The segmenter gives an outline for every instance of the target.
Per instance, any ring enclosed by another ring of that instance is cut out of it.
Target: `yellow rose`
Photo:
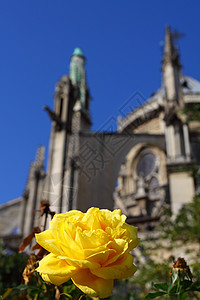
[[[35,235],[37,242],[50,253],[40,261],[37,270],[41,275],[43,279],[56,285],[60,285],[71,278],[75,285],[86,294],[92,297],[99,297],[104,298],[109,296],[113,288],[113,279],[119,279],[129,277],[135,273],[136,268],[133,264],[133,257],[129,252],[137,246],[139,240],[137,237],[137,228],[125,223],[126,216],[122,214],[121,210],[115,210],[112,212],[106,209],[100,209],[92,207],[85,213],[75,210],[60,214],[55,215],[53,219],[50,223],[50,229]]]

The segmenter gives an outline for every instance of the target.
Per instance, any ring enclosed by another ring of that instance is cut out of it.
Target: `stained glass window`
[[[156,157],[153,153],[149,152],[148,153],[144,153],[140,159],[137,165],[136,171],[138,176],[142,176],[146,177],[152,173],[155,170],[156,166]]]

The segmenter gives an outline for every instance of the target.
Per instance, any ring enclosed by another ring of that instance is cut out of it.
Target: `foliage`
[[[200,110],[200,106],[197,102],[197,104],[193,104],[195,105],[185,107],[182,112],[185,116],[186,114],[187,122],[194,121],[200,121],[200,117],[199,114]]]
[[[161,233],[161,239],[169,239],[172,243],[176,241],[180,241],[184,243],[186,242],[189,243],[196,243],[200,244],[200,196],[195,196],[192,202],[185,205],[180,211],[174,221],[169,209],[165,209],[164,216],[157,230]]]
[[[0,294],[2,294],[8,289],[6,288],[14,287],[18,285],[19,285],[22,280],[22,273],[27,261],[27,260],[26,256],[21,254],[15,253],[6,253],[3,249],[2,244],[0,244]]]
[[[70,280],[64,284],[62,286],[58,287],[52,284],[45,282],[37,272],[34,272],[31,281],[27,284],[23,284],[19,285],[14,288],[10,288],[2,295],[3,299],[20,299],[24,300],[29,299],[40,300],[61,299],[59,300],[65,299],[72,300],[70,299],[77,300],[86,300],[91,299],[79,290],[79,289],[75,287],[71,280]]]
[[[126,300],[159,299],[199,299],[200,285],[200,274],[199,270],[200,254],[198,247],[195,256],[193,246],[187,249],[188,255],[193,254],[193,259],[190,265],[193,277],[184,275],[176,267],[172,268],[171,274],[169,273],[174,256],[159,260],[157,255],[163,247],[167,253],[172,253],[178,247],[185,247],[193,245],[200,246],[200,196],[195,196],[192,202],[185,205],[175,218],[168,207],[164,208],[160,224],[156,229],[156,233],[148,234],[139,244],[138,248],[140,258],[136,257],[138,269],[134,277],[115,282],[115,287],[112,294],[108,299],[119,300],[123,299]],[[12,254],[9,256],[1,252],[0,273],[1,293],[4,299],[31,299],[35,300],[50,299],[69,299],[74,300],[83,299],[91,299],[78,289],[70,280],[58,287],[44,281],[35,270],[27,283],[19,285],[21,278],[20,274],[23,270],[25,257],[21,254]]]
[[[151,294],[148,299],[153,299],[160,296],[160,299],[179,299],[177,295],[173,295],[179,286],[182,299],[188,299],[188,294],[193,299],[200,299],[193,292],[199,292],[200,274],[199,270],[200,258],[200,253],[197,246],[200,246],[200,196],[195,196],[192,202],[185,205],[176,217],[173,216],[169,207],[165,207],[159,225],[156,229],[156,233],[149,234],[139,243],[140,252],[143,262],[141,260],[137,271],[134,277],[128,280],[127,287],[127,299],[139,300],[144,299],[147,294],[151,292]],[[193,280],[181,281],[181,288],[179,285],[178,281],[174,282],[172,287],[169,271],[174,259],[173,253],[176,248],[180,248],[185,247],[188,256],[193,256],[192,264],[190,266],[192,270]],[[168,259],[160,259],[158,255],[161,249],[164,249],[165,253],[169,253]],[[194,250],[194,243],[196,246],[196,254]],[[154,293],[152,290],[153,287]]]
[[[195,196],[192,202],[185,205],[177,216],[175,222],[174,229],[171,235],[173,241],[178,239],[183,241],[184,242],[186,241],[191,242],[195,242],[200,243],[200,198],[199,196]]]
[[[195,292],[200,291],[200,281],[193,282],[192,279],[192,275],[190,269],[183,258],[178,258],[176,262],[174,264],[170,272],[170,278],[169,282],[159,283],[158,284],[152,283],[152,287],[153,287],[155,291],[148,294],[145,298],[146,299],[164,298],[171,299],[188,299],[189,296],[191,300],[195,296]]]
[[[140,266],[139,270],[136,274],[134,280],[133,278],[129,279],[129,283],[128,287],[129,287],[127,295],[127,299],[144,299],[145,295],[150,291],[152,279],[154,281],[165,281],[169,276],[169,267],[167,263],[157,263],[151,259],[147,259],[149,260],[145,264]]]

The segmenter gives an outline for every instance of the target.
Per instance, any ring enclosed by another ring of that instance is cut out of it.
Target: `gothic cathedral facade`
[[[31,164],[24,194],[20,197],[0,206],[0,214],[1,218],[0,233],[6,243],[14,249],[24,236],[28,235],[34,226],[40,226],[40,204],[42,200],[48,200],[52,211],[59,213],[74,209],[85,211],[92,206],[111,209],[120,208],[127,216],[130,223],[137,224],[140,230],[147,230],[151,227],[155,227],[165,205],[170,206],[174,215],[186,203],[192,200],[195,194],[200,192],[200,183],[197,176],[191,176],[192,172],[198,173],[200,162],[200,117],[198,118],[200,107],[200,82],[190,77],[183,75],[178,50],[169,27],[166,28],[164,51],[162,65],[162,86],[152,97],[139,107],[118,120],[118,130],[113,133],[100,131],[96,132],[91,131],[90,102],[90,96],[85,74],[85,58],[80,48],[76,48],[71,58],[69,75],[64,75],[56,85],[54,107],[53,111],[48,107],[44,107],[52,121],[47,171],[44,170],[44,146],[39,147],[35,161]]]

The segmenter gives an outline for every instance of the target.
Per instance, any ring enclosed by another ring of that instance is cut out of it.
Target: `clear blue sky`
[[[156,91],[161,85],[161,70],[162,49],[161,45],[164,38],[165,25],[169,24],[172,28],[184,33],[185,37],[179,41],[180,50],[183,67],[183,73],[200,80],[200,16],[200,1],[154,0],[135,1],[131,0],[104,0],[100,1],[88,0],[69,1],[65,0],[2,0],[0,4],[0,100],[1,107],[0,128],[0,139],[1,143],[0,152],[1,167],[0,180],[0,204],[20,196],[24,189],[30,163],[35,157],[37,146],[44,143],[48,151],[48,144],[50,129],[50,120],[42,109],[43,105],[53,106],[53,98],[55,83],[63,75],[69,73],[69,63],[70,57],[75,47],[81,47],[87,59],[87,77],[92,97],[91,110],[94,131],[98,129],[110,118],[117,118],[120,108],[129,96],[138,91],[148,98],[151,93]]]

